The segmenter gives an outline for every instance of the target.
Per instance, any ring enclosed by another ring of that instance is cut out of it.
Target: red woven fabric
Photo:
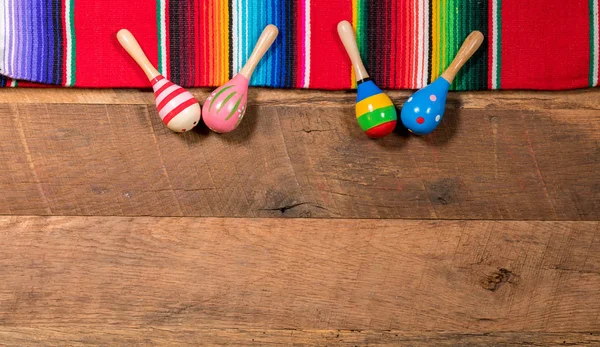
[[[119,45],[115,37],[117,31],[123,27],[132,31],[150,59],[166,77],[183,86],[215,86],[223,84],[240,70],[264,26],[271,23],[279,27],[281,34],[255,72],[251,85],[287,88],[347,89],[355,86],[349,60],[337,36],[336,25],[340,20],[350,20],[355,27],[361,55],[372,78],[380,87],[389,89],[420,88],[437,78],[450,63],[464,38],[473,30],[481,30],[487,38],[484,45],[459,74],[451,88],[457,90],[498,89],[569,89],[598,85],[599,47],[598,0],[520,0],[289,0],[159,0],[155,1],[93,0],[0,0],[0,13],[5,19],[0,34],[0,73],[9,78],[0,78],[0,85],[28,86],[33,84],[17,80],[81,87],[150,87],[149,83],[142,72]]]

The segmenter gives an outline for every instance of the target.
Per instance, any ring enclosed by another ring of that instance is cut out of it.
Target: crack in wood
[[[327,132],[334,131],[331,129],[302,129],[301,131],[305,133],[320,132]]]
[[[302,202],[300,203],[296,203],[274,208],[262,208],[258,210],[263,211],[279,211],[283,214],[290,210],[300,206],[306,205],[325,210],[329,211],[328,209],[322,206],[313,203],[307,202]]]

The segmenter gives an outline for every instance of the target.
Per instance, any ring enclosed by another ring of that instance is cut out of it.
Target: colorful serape
[[[254,74],[251,85],[290,88],[345,89],[355,87],[351,66],[336,33],[337,22],[346,19],[354,23],[364,63],[378,86],[389,89],[420,88],[434,80],[447,66],[470,31],[479,29],[487,36],[484,46],[457,77],[451,89],[460,90],[499,89],[568,89],[599,85],[599,0],[271,0],[0,0],[0,73],[11,78],[0,78],[0,85],[29,85],[15,79],[77,87],[150,87],[140,70],[118,45],[115,35],[120,28],[128,28],[133,32],[151,60],[165,76],[184,86],[216,86],[224,83],[240,69],[265,25],[271,23],[280,27],[280,36]]]

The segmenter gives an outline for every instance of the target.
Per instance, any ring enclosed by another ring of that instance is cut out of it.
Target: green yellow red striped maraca
[[[377,138],[382,137],[392,132],[396,126],[397,118],[397,112],[395,107],[390,98],[385,94],[368,78],[358,82],[358,90],[356,104],[356,117],[359,125],[364,132],[370,137]]]
[[[392,132],[396,126],[397,118],[397,112],[390,98],[381,91],[373,82],[370,78],[365,68],[359,53],[353,28],[348,21],[341,21],[338,25],[338,33],[343,44],[351,60],[357,81],[356,117],[360,127],[369,137],[376,138],[384,137]]]

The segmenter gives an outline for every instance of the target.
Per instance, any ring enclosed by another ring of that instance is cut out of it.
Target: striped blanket
[[[486,36],[486,42],[455,80],[452,89],[459,90],[501,89],[566,89],[596,86],[599,81],[599,0],[258,0],[0,0],[0,65],[0,85],[30,85],[27,81],[76,87],[150,87],[143,74],[117,43],[115,35],[120,28],[128,28],[133,32],[151,60],[165,76],[184,86],[216,86],[224,83],[240,69],[249,55],[258,36],[266,24],[272,23],[280,27],[280,36],[254,74],[251,85],[285,88],[347,89],[355,86],[349,60],[337,36],[335,24],[345,19],[353,23],[365,65],[378,85],[388,89],[420,88],[432,81],[447,67],[465,37],[471,30],[481,30]]]

